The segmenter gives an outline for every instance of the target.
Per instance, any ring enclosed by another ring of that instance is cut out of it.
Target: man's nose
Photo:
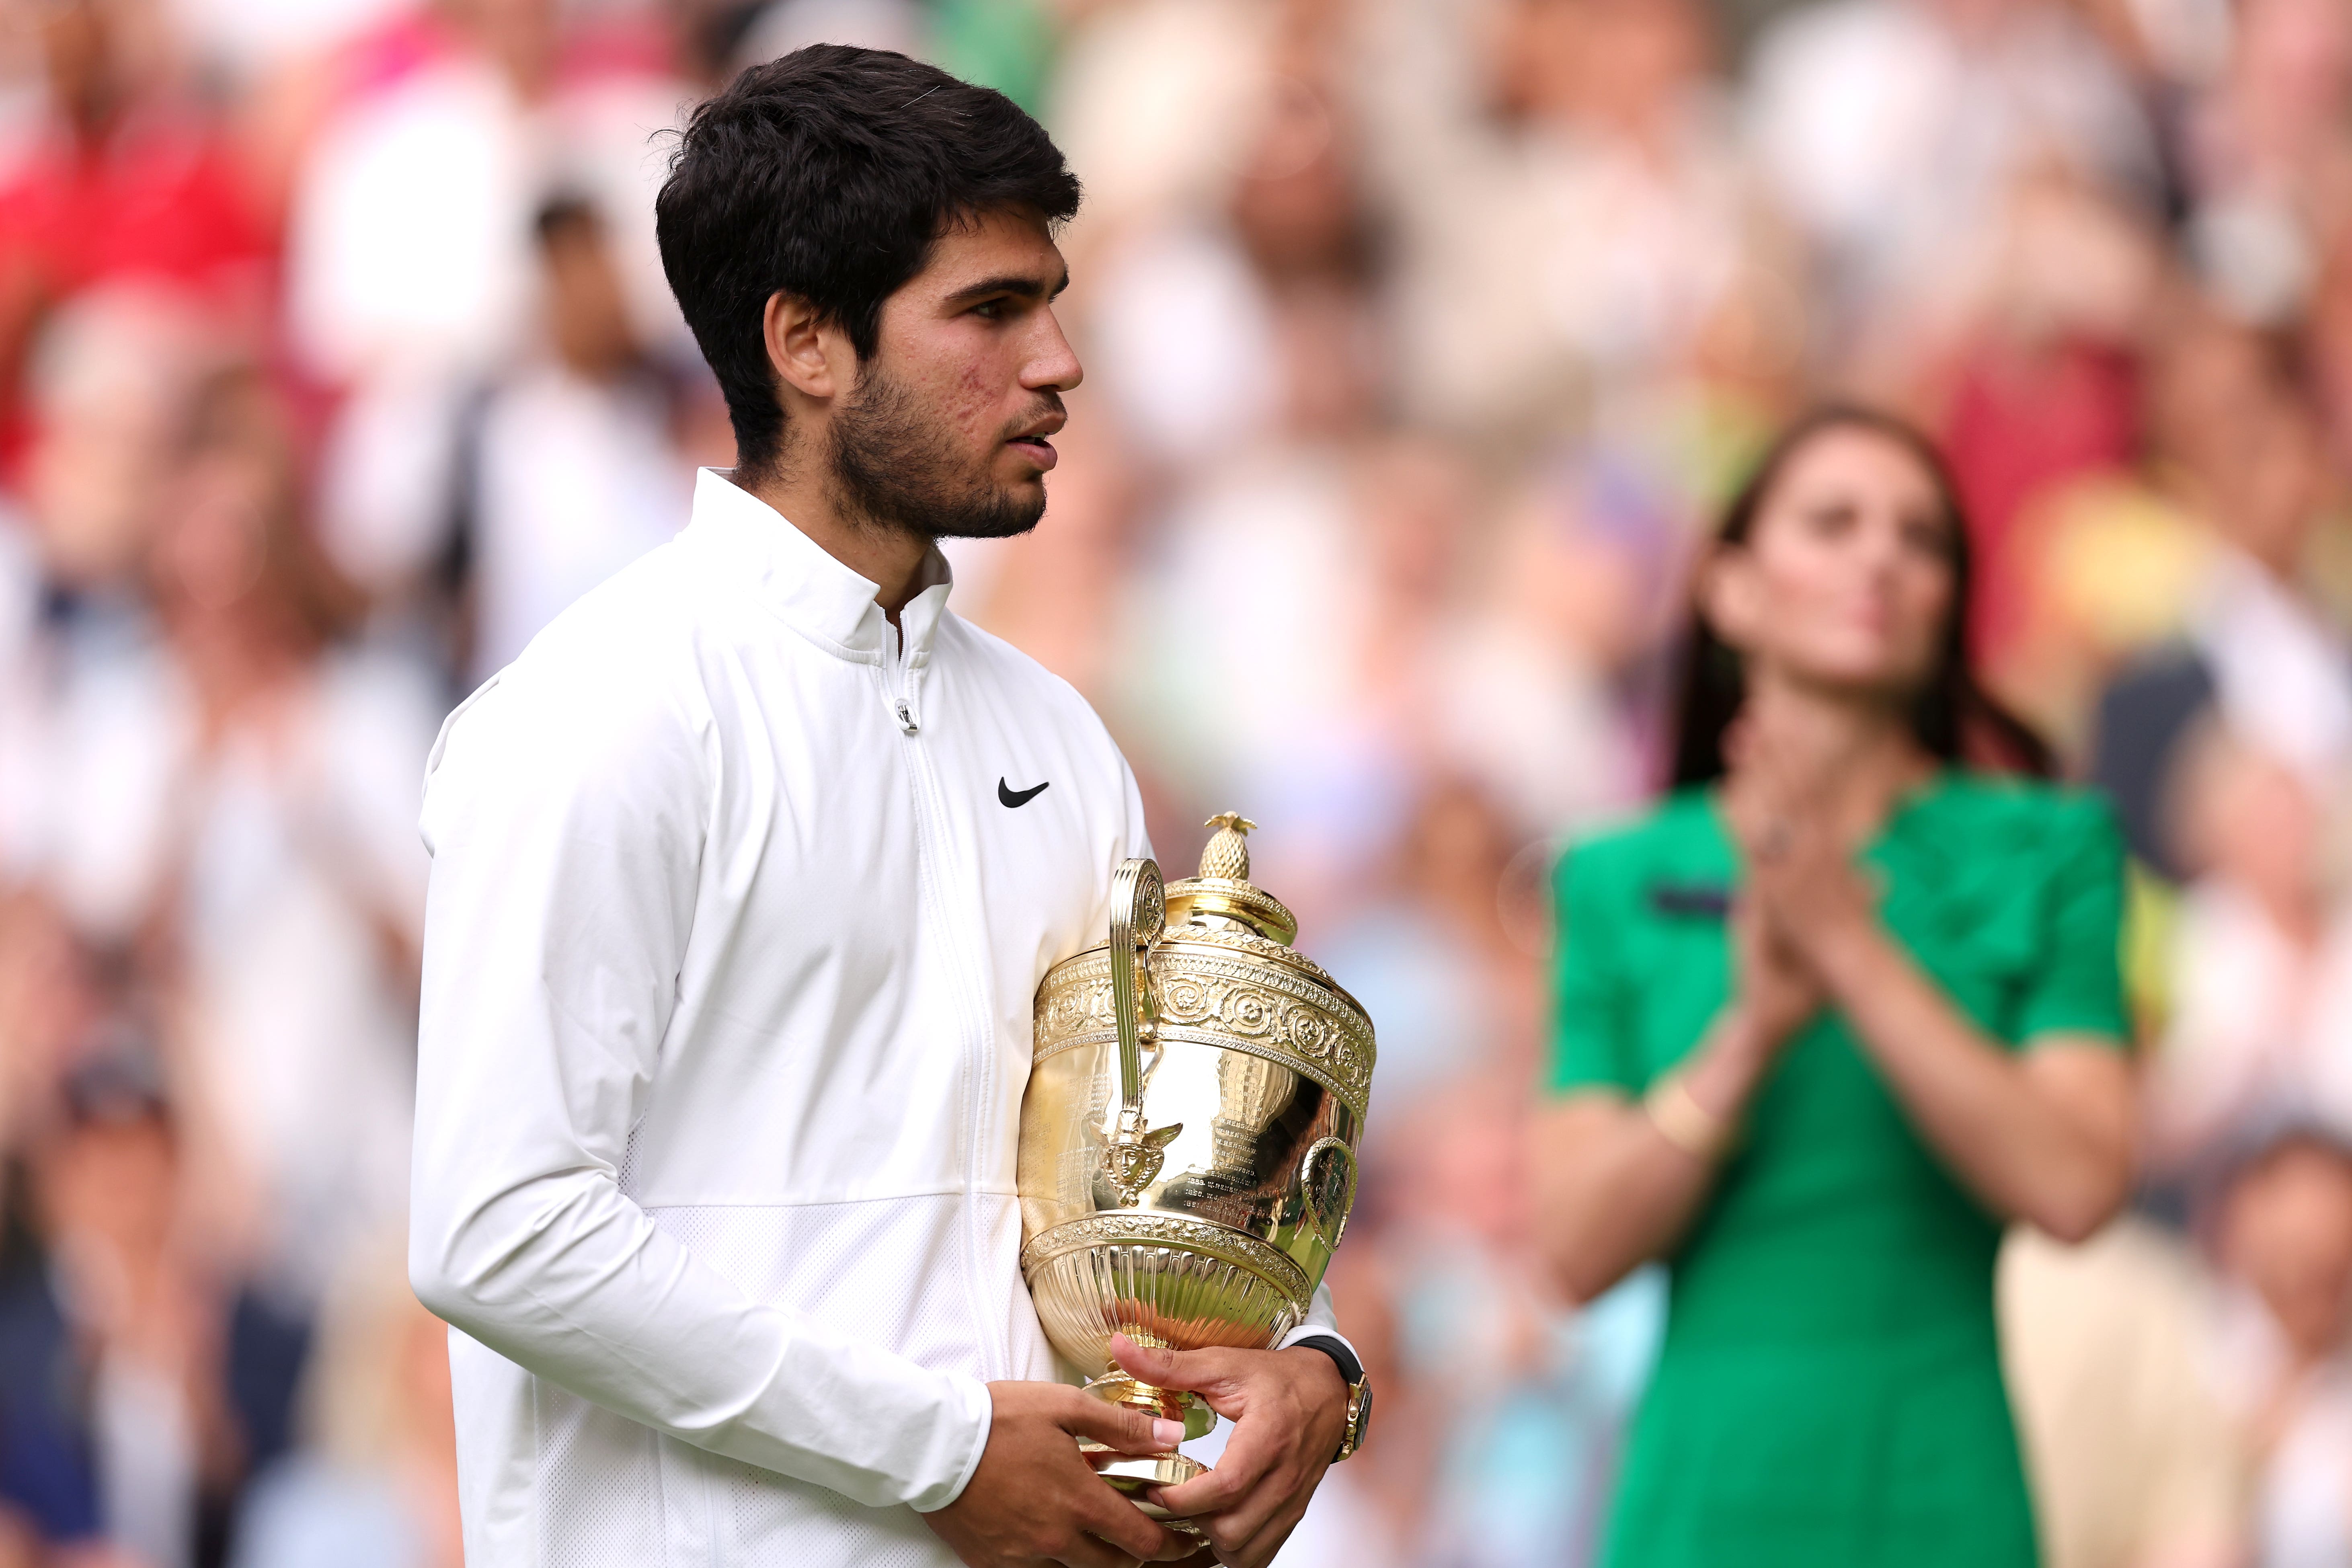
[[[1021,384],[1025,389],[1034,391],[1051,388],[1064,393],[1076,388],[1083,380],[1083,367],[1050,309],[1043,314],[1042,333],[1023,370]]]

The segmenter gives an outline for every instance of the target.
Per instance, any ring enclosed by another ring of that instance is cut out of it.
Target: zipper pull
[[[910,735],[918,732],[919,727],[909,704],[905,699],[898,699],[894,703],[895,714],[903,732]]]

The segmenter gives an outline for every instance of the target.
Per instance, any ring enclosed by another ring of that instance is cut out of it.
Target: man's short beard
[[[829,469],[845,513],[869,526],[931,537],[1003,538],[1025,533],[1036,525],[1045,508],[1042,493],[1033,500],[992,485],[984,476],[971,481],[961,472],[963,464],[935,423],[926,419],[906,390],[868,366],[831,425],[827,455]]]

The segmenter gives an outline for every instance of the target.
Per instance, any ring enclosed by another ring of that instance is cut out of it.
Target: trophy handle
[[[1111,894],[1108,950],[1113,1006],[1119,1052],[1121,1103],[1114,1131],[1104,1147],[1103,1164],[1124,1206],[1133,1206],[1164,1165],[1166,1145],[1183,1129],[1181,1123],[1150,1130],[1143,1111],[1144,1086],[1140,1047],[1156,1031],[1156,1005],[1150,993],[1150,957],[1165,927],[1164,890],[1160,869],[1150,858],[1123,860],[1115,874]]]
[[[1114,876],[1110,898],[1109,942],[1113,1009],[1118,1042],[1122,1106],[1129,1110],[1140,1110],[1143,1098],[1141,1044],[1156,1024],[1156,1008],[1149,994],[1149,957],[1165,928],[1165,905],[1161,872],[1151,858],[1123,860]]]
[[[1353,1150],[1341,1138],[1326,1136],[1317,1140],[1307,1151],[1298,1168],[1299,1181],[1307,1206],[1314,1211],[1318,1220],[1326,1216],[1327,1212],[1317,1200],[1318,1188],[1313,1179],[1315,1163],[1328,1151],[1345,1158],[1346,1163],[1346,1192],[1338,1207],[1338,1225],[1333,1234],[1331,1245],[1335,1251],[1343,1237],[1356,1195],[1359,1168]]]

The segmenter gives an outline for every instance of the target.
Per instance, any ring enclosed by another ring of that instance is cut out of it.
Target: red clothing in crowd
[[[60,131],[38,141],[16,167],[0,177],[0,265],[17,277],[30,271],[44,300],[54,302],[100,282],[147,277],[187,286],[229,303],[258,297],[274,248],[218,136],[192,117],[159,112],[136,117],[95,144]]]
[[[42,314],[96,285],[149,281],[191,292],[205,312],[253,330],[266,330],[276,247],[220,135],[194,115],[159,109],[127,116],[101,139],[90,140],[62,126],[32,142],[13,166],[0,171],[0,472],[13,470],[29,434],[21,392],[21,360]]]
[[[1943,441],[1969,513],[1976,563],[1970,635],[1977,659],[1996,667],[2024,626],[2028,608],[2014,528],[2031,503],[2070,478],[2128,467],[2135,453],[2137,374],[2127,354],[2102,345],[2077,342],[2053,345],[2028,353],[1992,349],[1979,353],[1966,367],[1947,420]]]

